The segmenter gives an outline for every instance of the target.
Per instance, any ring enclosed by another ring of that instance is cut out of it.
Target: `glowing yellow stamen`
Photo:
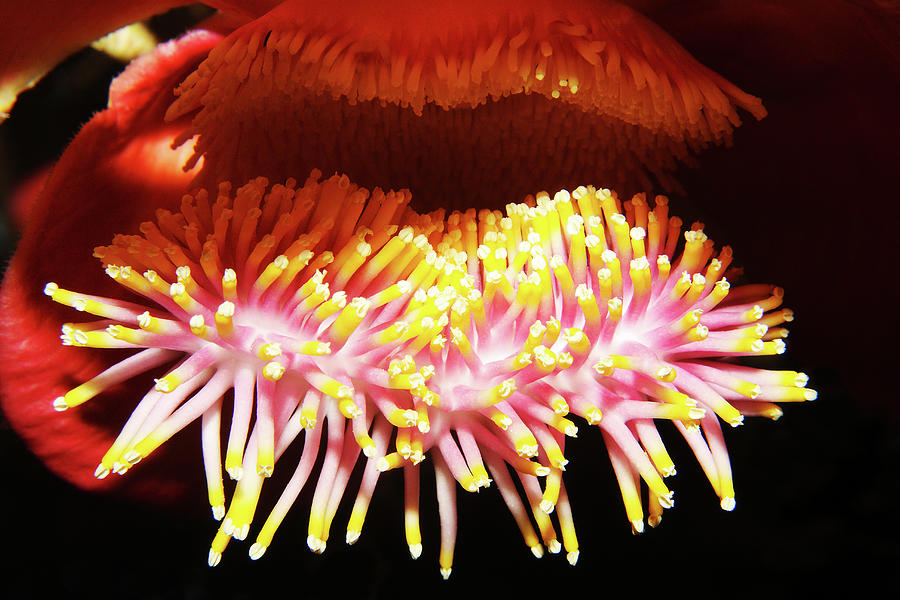
[[[235,305],[229,301],[225,301],[218,306],[215,316],[215,321],[216,329],[220,337],[227,338],[232,334],[234,328],[233,323],[233,317],[235,309]]]
[[[297,343],[293,351],[300,354],[312,356],[323,356],[331,354],[331,342],[307,341]]]
[[[265,291],[274,282],[275,282],[288,267],[290,263],[289,259],[284,255],[279,255],[266,267],[256,280],[253,285],[254,290],[258,293]]]
[[[582,355],[587,354],[591,347],[591,344],[588,338],[582,330],[577,328],[567,328],[564,332],[564,337],[569,347],[578,355]]]

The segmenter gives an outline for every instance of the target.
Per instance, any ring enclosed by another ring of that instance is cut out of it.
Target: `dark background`
[[[732,245],[749,281],[771,281],[787,288],[786,303],[797,311],[786,353],[771,366],[807,371],[820,396],[818,402],[787,407],[780,422],[752,419],[739,429],[726,431],[737,488],[737,510],[725,514],[684,443],[662,426],[678,470],[675,508],[666,512],[660,528],[632,537],[600,436],[584,427],[567,453],[574,460],[566,476],[581,546],[580,564],[570,568],[563,555],[533,559],[494,488],[474,496],[458,492],[460,529],[453,576],[442,583],[437,568],[438,534],[430,471],[424,468],[422,518],[425,551],[417,562],[409,558],[403,536],[400,478],[393,472],[379,485],[362,538],[352,549],[342,543],[346,509],[336,516],[331,545],[322,557],[305,548],[306,504],[294,508],[262,561],[250,561],[245,554],[250,542],[233,543],[216,569],[206,567],[206,553],[216,525],[207,516],[203,493],[190,500],[197,504],[166,510],[79,491],[48,472],[4,422],[0,420],[0,449],[6,476],[0,499],[8,557],[0,565],[4,597],[183,598],[256,598],[278,593],[307,598],[485,595],[489,592],[540,595],[677,594],[781,597],[823,590],[858,595],[896,579],[900,448],[900,399],[897,391],[896,264],[897,208],[898,60],[896,14],[890,2],[813,3],[800,0],[782,3],[794,11],[707,11],[709,2],[635,2],[702,62],[764,100],[771,115],[759,123],[750,120],[736,133],[735,146],[703,153],[698,169],[684,169],[680,176],[688,197],[671,201],[676,215],[703,219],[712,238]],[[0,193],[5,199],[31,172],[53,161],[83,121],[105,106],[108,82],[123,66],[88,49],[70,58],[34,89],[22,95],[9,120],[0,126]],[[152,22],[163,38],[174,34],[191,16],[184,12]],[[7,255],[16,235],[7,214],[0,237]],[[846,13],[822,7],[850,4]]]

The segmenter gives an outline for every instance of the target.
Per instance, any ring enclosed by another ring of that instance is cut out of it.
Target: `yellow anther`
[[[354,332],[368,312],[371,304],[366,298],[356,297],[351,300],[349,304],[345,306],[332,325],[330,329],[333,333],[336,342],[343,343]]]
[[[611,376],[615,370],[615,362],[613,356],[606,356],[597,361],[593,366],[593,368],[600,376]]]
[[[253,285],[254,290],[258,293],[267,289],[288,267],[290,263],[289,259],[284,255],[279,255],[266,267],[256,280]]]
[[[265,364],[262,370],[263,377],[271,381],[277,381],[281,379],[286,371],[285,365],[276,360],[271,360]]]
[[[518,455],[524,458],[530,457],[534,457],[538,455],[538,442],[532,434],[527,433],[513,440],[514,447]]]
[[[374,441],[365,430],[358,430],[354,429],[354,437],[357,443],[366,457],[371,458],[375,456],[376,446]]]
[[[576,424],[572,421],[559,414],[555,414],[549,424],[562,433],[569,437],[577,437],[578,429]]]
[[[512,419],[507,415],[495,407],[490,407],[488,410],[488,416],[495,425],[502,430],[506,431],[512,423]]]
[[[675,330],[680,333],[686,332],[695,327],[700,323],[701,316],[703,312],[701,309],[695,309],[684,314],[679,321]]]
[[[686,293],[683,301],[689,305],[693,305],[704,291],[706,284],[706,279],[701,273],[696,273],[692,276],[690,287]]]
[[[756,353],[762,355],[768,355],[783,354],[786,349],[786,345],[784,341],[780,339],[777,339],[772,341],[763,342],[763,348]]]
[[[178,282],[170,284],[168,294],[182,309],[189,313],[198,313],[203,307],[197,301],[188,294],[184,284]]]
[[[160,379],[156,379],[154,389],[159,392],[168,393],[174,391],[183,381],[176,372],[172,372]]]
[[[557,354],[556,359],[556,367],[561,370],[567,369],[574,365],[574,358],[572,354],[568,352],[562,352]]]
[[[670,273],[671,267],[670,261],[668,256],[664,255],[659,255],[657,259],[658,276],[660,281],[666,281]]]
[[[586,327],[595,328],[600,325],[600,315],[596,300],[592,291],[584,284],[579,284],[575,291],[575,295],[585,317]]]
[[[451,328],[451,343],[458,348],[461,353],[465,357],[472,356],[472,351],[471,344],[468,338],[462,330],[458,328]]]
[[[567,402],[561,395],[556,395],[551,398],[550,405],[556,415],[564,416],[568,414],[570,409]]]
[[[230,300],[232,301],[236,299],[237,278],[235,270],[230,268],[226,268],[223,273],[222,280],[223,296],[225,300]]]
[[[529,328],[529,335],[523,345],[522,350],[524,352],[531,352],[535,347],[541,343],[547,330],[547,327],[539,321],[535,321]]]
[[[631,246],[633,255],[636,258],[645,257],[646,253],[644,241],[647,232],[641,227],[633,227],[630,231]]]
[[[584,332],[578,328],[567,328],[564,332],[564,337],[569,347],[578,355],[584,355],[590,350],[591,346],[590,342]]]
[[[484,393],[483,397],[484,405],[489,406],[506,399],[512,395],[517,389],[515,381],[512,379],[506,379],[489,390]]]
[[[412,287],[408,280],[400,280],[387,288],[370,297],[369,300],[371,307],[376,308],[398,299],[409,293]]]
[[[544,372],[548,373],[554,369],[556,365],[557,357],[553,351],[543,345],[539,345],[534,350],[533,355],[539,369]]]
[[[402,465],[405,459],[398,452],[394,452],[378,459],[375,466],[378,471],[383,472],[394,469]]]
[[[544,335],[543,342],[546,346],[551,347],[556,342],[561,331],[561,323],[555,316],[545,322],[546,327],[546,331]]]
[[[513,370],[520,370],[531,364],[532,364],[532,353],[523,351],[514,357],[511,362],[510,367]]]
[[[709,331],[708,327],[701,324],[699,324],[688,331],[688,339],[692,341],[700,341],[704,340],[708,337]]]
[[[315,310],[314,315],[315,319],[320,322],[337,312],[345,308],[347,304],[346,294],[342,291],[338,291],[326,300],[322,298],[321,304],[319,304]],[[327,284],[322,284],[325,289],[325,298],[327,298]],[[319,288],[317,287],[316,296],[320,294]]]
[[[689,272],[683,271],[671,292],[671,299],[679,299],[691,288],[691,278]]]
[[[258,358],[265,360],[270,360],[282,355],[282,349],[280,343],[265,343],[260,347],[257,353]]]
[[[613,321],[618,322],[621,318],[623,306],[623,300],[619,297],[614,297],[607,302],[608,310],[608,318]]]
[[[654,374],[654,378],[660,381],[668,383],[673,381],[676,379],[677,373],[673,367],[667,366],[660,366]]]
[[[235,305],[229,301],[225,301],[218,306],[215,316],[215,322],[217,331],[220,337],[224,338],[230,336],[233,331],[233,317],[235,310]]]
[[[309,341],[298,343],[294,351],[300,354],[314,356],[322,356],[331,354],[331,342]]]
[[[208,336],[208,328],[202,315],[196,314],[189,319],[189,325],[192,333],[197,336],[203,338]]]
[[[345,418],[350,419],[360,416],[362,414],[360,409],[354,402],[350,396],[339,398],[338,407],[340,412]],[[352,389],[345,385],[350,392],[352,395]]]
[[[591,407],[585,412],[584,417],[589,425],[594,425],[600,423],[602,420],[602,413],[600,409],[596,407]]]
[[[621,297],[623,292],[623,286],[620,260],[617,254],[611,250],[607,250],[602,253],[602,259],[610,273],[610,277],[609,281],[611,290],[610,296]]]

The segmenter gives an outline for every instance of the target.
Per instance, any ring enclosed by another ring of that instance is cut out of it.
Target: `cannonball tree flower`
[[[366,465],[344,539],[356,541],[381,472],[403,469],[406,542],[414,559],[423,552],[418,520],[420,463],[434,464],[441,525],[440,573],[450,575],[455,537],[457,491],[497,487],[534,555],[563,550],[574,565],[580,551],[563,479],[565,440],[586,425],[601,428],[633,532],[655,524],[675,500],[663,479],[676,473],[655,424],[670,420],[696,455],[724,509],[734,509],[735,497],[720,422],[738,426],[746,415],[780,416],[776,402],[814,400],[803,373],[755,369],[730,359],[781,352],[790,311],[780,307],[782,291],[769,285],[730,287],[731,248],[716,249],[699,222],[684,231],[665,198],[623,194],[654,184],[677,191],[671,171],[705,146],[728,143],[741,111],[764,117],[761,102],[700,65],[652,23],[615,3],[392,3],[388,6],[286,2],[274,7],[242,6],[229,33],[191,33],[135,62],[110,88],[110,107],[87,124],[53,171],[4,282],[4,344],[16,358],[3,363],[4,411],[50,467],[84,487],[107,487],[127,472],[144,470],[147,489],[168,486],[168,467],[153,454],[193,421],[201,421],[203,465],[212,514],[221,521],[208,561],[217,565],[229,540],[257,536],[248,553],[259,559],[305,484],[314,489],[306,542],[322,553],[355,464]],[[290,444],[302,445],[300,460],[269,516],[254,521],[262,488]],[[130,409],[112,417],[102,404],[112,398]],[[318,479],[309,479],[321,446],[325,447]],[[92,248],[101,265],[84,260]]]

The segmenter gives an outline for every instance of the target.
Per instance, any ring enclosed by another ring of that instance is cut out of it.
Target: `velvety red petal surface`
[[[31,208],[26,230],[4,279],[0,303],[4,317],[0,323],[0,343],[4,349],[4,359],[0,364],[3,410],[10,423],[53,471],[83,487],[108,487],[117,483],[116,478],[98,482],[92,475],[95,464],[114,438],[133,402],[134,391],[111,397],[102,408],[56,413],[49,404],[53,398],[106,367],[111,357],[59,345],[59,325],[78,318],[78,314],[54,304],[41,292],[45,282],[54,280],[62,287],[110,295],[120,294],[92,254],[92,248],[109,242],[116,232],[132,230],[158,207],[178,202],[191,174],[183,172],[184,152],[170,150],[171,139],[181,131],[183,123],[162,124],[162,115],[171,98],[173,85],[202,58],[219,37],[199,32],[162,46],[153,53],[136,61],[114,82],[110,92],[110,108],[96,115],[78,134],[49,177],[43,194]],[[176,491],[174,482],[153,489],[153,496],[165,496]],[[143,484],[150,490],[158,474],[149,469]]]
[[[107,33],[123,26],[163,12],[173,7],[191,3],[181,0],[96,0],[72,2],[63,2],[56,0],[36,0],[29,2],[0,2],[0,121],[11,108],[20,92],[30,87],[66,56]],[[213,0],[205,4],[242,17],[256,17],[278,4],[276,0],[219,1]]]

